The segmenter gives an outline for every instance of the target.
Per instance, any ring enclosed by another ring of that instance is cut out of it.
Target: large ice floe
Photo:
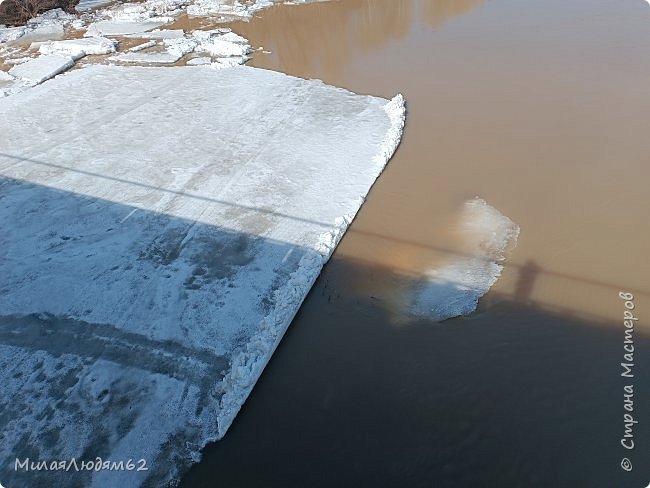
[[[75,63],[73,57],[57,54],[40,56],[15,66],[8,71],[10,75],[31,84],[38,84],[68,69]]]
[[[73,39],[58,41],[48,41],[40,44],[38,49],[41,54],[58,54],[67,55],[76,59],[80,58],[87,55],[95,55],[108,54],[116,51],[117,42],[113,40],[101,37],[91,37],[93,38]]]
[[[5,231],[0,236],[0,479],[8,486],[162,487],[177,479],[206,443],[220,439],[228,429],[320,271],[399,142],[404,121],[404,104],[400,95],[389,101],[269,71],[245,67],[217,70],[212,66],[157,68],[94,65],[67,73],[0,101],[0,224]],[[78,463],[68,469],[31,469],[39,463],[73,459]],[[81,470],[81,463],[101,457],[102,470]],[[118,469],[131,458],[135,470]],[[148,471],[137,471],[143,458]]]

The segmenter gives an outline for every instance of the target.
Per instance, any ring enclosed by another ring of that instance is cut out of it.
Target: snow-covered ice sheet
[[[113,2],[115,0],[80,0],[80,2],[76,5],[75,9],[79,12],[87,12],[97,8],[105,6]]]
[[[243,64],[250,59],[246,56],[239,57],[235,56],[233,57],[222,57],[216,58],[212,66],[217,69],[230,68],[238,65]]]
[[[86,37],[114,36],[142,33],[155,29],[168,22],[172,19],[157,19],[146,21],[116,21],[110,20],[94,22],[89,26],[87,32],[83,35]]]
[[[120,54],[111,58],[112,60],[119,61],[126,63],[130,63],[143,64],[147,63],[154,64],[173,64],[182,58],[183,54],[178,52],[170,52],[166,51],[158,52],[143,52],[145,48],[138,50],[134,50],[130,52]]]
[[[39,25],[32,29],[26,29],[21,39],[21,42],[33,42],[62,39],[64,35],[64,28],[62,23],[56,23],[50,24]]]
[[[191,66],[204,65],[210,64],[213,60],[209,57],[196,57],[187,61],[187,65]],[[0,73],[0,77],[2,76]]]
[[[88,55],[100,55],[115,52],[117,44],[117,41],[101,37],[90,37],[92,38],[74,39],[48,42],[44,43],[39,46],[39,52],[43,54],[56,54],[67,55],[76,58],[82,57]]]
[[[184,31],[181,29],[157,29],[144,33],[134,34],[130,34],[124,37],[137,38],[160,39],[171,39],[180,38],[184,37]]]
[[[179,60],[185,55],[191,53],[197,45],[197,41],[193,39],[181,37],[182,38],[163,38],[163,44],[166,51],[158,52],[143,51],[147,48],[138,49],[112,57],[112,59],[123,62],[146,63],[160,64],[173,63]]]
[[[219,38],[215,38],[200,44],[200,50],[209,53],[214,56],[236,56],[240,57],[244,56],[252,50],[249,45],[229,41]]]
[[[9,70],[9,74],[22,80],[34,84],[38,84],[55,76],[70,68],[74,63],[74,59],[69,56],[65,56],[57,54],[43,55],[21,64],[16,65]]]
[[[231,67],[245,63],[249,58],[245,55],[250,52],[251,48],[246,39],[233,33],[222,33],[220,29],[210,31],[194,31],[186,37],[173,35],[168,37],[163,31],[153,33],[153,39],[162,38],[164,50],[149,50],[145,47],[130,50],[130,52],[120,53],[110,58],[113,60],[128,63],[170,64],[176,62],[186,55],[194,51],[209,53],[217,58],[215,63],[217,67]],[[158,37],[159,32],[163,32],[162,36]],[[148,34],[143,34],[144,38]]]
[[[0,43],[4,43],[12,41],[17,39],[24,35],[26,29],[23,25],[18,27],[0,27]]]
[[[0,479],[8,486],[75,486],[108,487],[162,486],[198,458],[201,446],[223,437],[320,271],[399,142],[404,121],[404,104],[400,95],[389,101],[269,71],[243,67],[215,71],[214,67],[152,68],[96,65],[74,71],[0,101],[0,215],[2,259],[0,269]],[[115,462],[146,459],[148,471],[14,472],[14,458],[93,460],[97,457]]]
[[[156,41],[152,40],[139,45],[132,47],[127,51],[132,52],[136,52],[144,50],[155,46],[159,44]]]

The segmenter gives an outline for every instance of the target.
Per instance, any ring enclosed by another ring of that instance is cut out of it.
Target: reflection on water
[[[254,45],[270,50],[271,54],[256,60],[255,66],[268,67],[291,74],[312,73],[316,72],[339,73],[362,52],[376,50],[393,42],[406,39],[417,22],[434,27],[453,17],[467,12],[481,4],[483,0],[450,0],[435,2],[424,0],[334,0],[299,6],[286,6],[261,12],[258,20],[233,24],[234,29],[252,41]]]
[[[540,269],[533,260],[529,260],[519,269],[518,274],[514,288],[514,299],[525,304],[531,299],[534,284],[540,271]]]
[[[483,0],[442,0],[436,1],[420,0],[418,3],[418,11],[419,19],[424,23],[432,27],[437,27],[451,17],[468,13],[478,6],[483,3]]]

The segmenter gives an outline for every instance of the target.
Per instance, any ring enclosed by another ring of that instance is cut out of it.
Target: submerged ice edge
[[[223,380],[223,391],[218,416],[218,434],[216,438],[205,439],[200,449],[209,443],[223,438],[258,380],[313,285],[364,202],[364,197],[360,199],[356,210],[337,220],[335,230],[321,234],[318,250],[303,256],[296,270],[282,287],[275,291],[275,303],[300,303],[297,307],[287,307],[275,308],[263,319],[257,332],[240,352],[233,357],[230,370]],[[385,105],[384,109],[390,121],[390,125],[374,159],[376,165],[374,178],[375,182],[398,148],[402,137],[406,116],[406,109],[404,97],[398,94]]]
[[[500,263],[504,261],[507,251],[517,245],[520,229],[516,223],[481,198],[477,197],[466,202],[459,224],[463,241],[460,246],[469,250],[449,262],[428,272],[424,280],[413,285],[409,294],[411,298],[407,306],[407,314],[413,317],[441,321],[455,317],[469,315],[477,309],[479,300],[495,285],[502,273],[504,266]]]

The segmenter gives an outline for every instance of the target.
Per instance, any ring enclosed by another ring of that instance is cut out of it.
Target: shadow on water
[[[623,386],[637,380],[620,378],[624,330],[530,301],[539,267],[532,261],[522,267],[512,295],[493,295],[470,317],[438,323],[420,320],[396,327],[382,300],[350,287],[355,280],[391,282],[405,279],[386,269],[335,256],[315,285],[250,398],[224,439],[206,448],[203,461],[189,470],[181,486],[275,487],[465,487],[642,486],[647,470],[640,455],[650,443],[650,428],[643,422],[634,426],[636,449],[627,453],[619,444],[624,431]],[[5,178],[0,181],[1,225],[16,232],[2,236],[3,270],[0,290],[37,287],[38,269],[47,270],[52,291],[70,285],[56,279],[74,273],[82,261],[91,258],[102,265],[66,291],[72,301],[77,294],[136,267],[139,278],[130,292],[155,310],[163,308],[169,297],[148,295],[152,282],[172,275],[179,279],[170,289],[188,303],[207,309],[189,322],[167,317],[184,332],[149,339],[156,322],[155,313],[128,326],[80,321],[48,314],[48,294],[34,294],[33,315],[15,316],[12,301],[1,300],[0,345],[18,347],[23,355],[75,363],[58,375],[42,364],[23,372],[29,360],[4,364],[0,408],[4,457],[50,458],[61,454],[62,425],[69,425],[70,433],[91,424],[93,433],[87,440],[82,428],[77,432],[83,452],[68,452],[83,459],[110,454],[110,446],[137,425],[138,416],[150,407],[148,386],[114,378],[110,393],[116,401],[104,402],[104,391],[89,410],[79,403],[80,371],[101,360],[141,372],[144,379],[154,373],[174,379],[172,397],[180,397],[188,383],[202,388],[196,409],[205,408],[211,384],[226,363],[207,338],[191,344],[183,339],[185,333],[198,337],[214,326],[215,309],[229,301],[211,285],[236,278],[238,263],[254,263],[260,253],[284,263],[289,245],[213,227],[131,207]],[[154,486],[173,469],[184,470],[190,461],[177,454],[189,439],[180,431],[171,431],[158,457],[151,461],[146,486]],[[62,472],[17,474],[4,466],[2,482],[26,482],[31,486],[82,486],[89,475]],[[647,371],[650,341],[638,328],[635,337],[636,371]],[[646,418],[650,394],[641,377],[635,385],[635,418]],[[24,416],[41,419],[28,433],[9,443],[13,421]],[[260,295],[259,306],[273,308],[273,284]],[[638,465],[632,473],[624,473],[619,466],[623,455]],[[16,380],[16,373],[32,378],[32,389]],[[290,272],[302,253],[294,251],[285,271]],[[14,260],[28,248],[34,251],[25,263]],[[178,275],[183,260],[194,279]],[[28,284],[15,278],[23,272]],[[79,311],[89,304],[78,302]]]
[[[535,282],[541,269],[534,261],[528,260],[518,271],[517,280],[515,285],[514,300],[518,302],[525,303],[529,302],[531,297]]]
[[[634,426],[635,449],[629,452],[619,444],[624,432],[623,386],[634,383],[635,420],[647,419],[650,408],[650,391],[646,378],[622,379],[624,324],[585,318],[530,301],[538,267],[531,261],[521,268],[515,293],[507,295],[488,294],[485,306],[469,317],[437,323],[421,320],[396,328],[380,299],[360,292],[351,293],[349,282],[354,279],[392,281],[391,272],[334,255],[309,295],[271,361],[225,438],[205,449],[202,462],[192,468],[181,483],[181,487],[369,487],[501,487],[645,487],[650,472],[644,456],[650,446],[650,426],[642,421]],[[636,372],[647,371],[650,361],[650,337],[639,327],[635,332]],[[621,458],[628,457],[635,467],[629,474],[620,468]],[[612,307],[623,307],[615,296]]]

